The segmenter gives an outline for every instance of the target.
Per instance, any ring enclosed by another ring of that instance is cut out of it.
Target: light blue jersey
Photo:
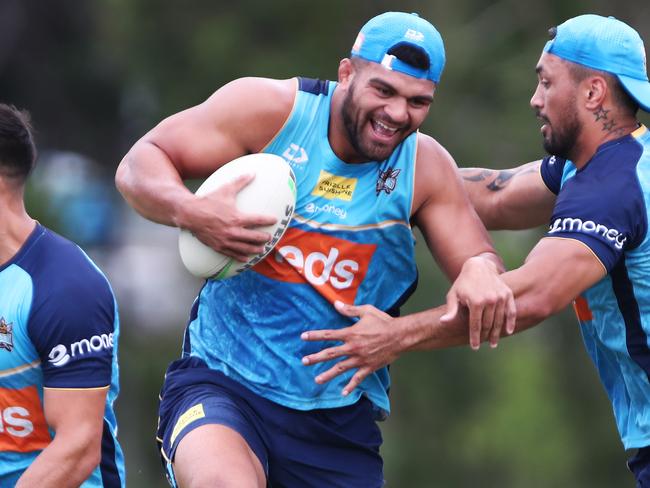
[[[341,328],[351,325],[351,319],[341,316],[332,305],[336,299],[351,304],[371,304],[394,315],[416,287],[417,275],[414,256],[414,240],[410,224],[418,133],[410,134],[385,161],[349,164],[339,159],[330,147],[328,133],[331,99],[337,83],[299,78],[293,110],[283,127],[263,151],[281,155],[290,163],[296,176],[297,201],[294,219],[273,252],[251,270],[225,281],[207,281],[194,305],[185,339],[184,356],[199,356],[212,369],[220,371],[262,397],[291,408],[302,410],[338,407],[355,403],[361,395],[367,395],[381,413],[389,412],[388,390],[390,383],[387,367],[367,377],[347,398],[340,393],[351,377],[352,371],[322,385],[315,384],[314,378],[332,366],[332,362],[309,366],[301,364],[302,357],[331,344],[305,342],[299,338],[303,331],[327,328]]]
[[[542,176],[548,187],[558,195],[547,237],[577,239],[589,247],[602,263],[608,273],[602,280],[587,290],[576,300],[575,305],[586,347],[597,367],[602,381],[611,400],[619,432],[625,448],[650,447],[650,236],[648,232],[648,218],[650,210],[650,132],[643,126],[630,135],[603,144],[586,166],[579,170],[569,161],[554,157],[546,158],[541,167]]]
[[[118,392],[117,344],[119,324],[115,299],[106,278],[78,246],[38,224],[15,256],[0,268],[0,487],[14,486],[20,476],[52,440],[54,433],[47,425],[43,409],[43,388],[90,389],[108,386],[100,463],[81,488],[119,488],[125,486],[124,464],[122,452],[116,438],[117,428],[112,404]]]

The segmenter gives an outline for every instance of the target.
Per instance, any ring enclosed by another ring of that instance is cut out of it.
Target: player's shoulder
[[[58,295],[64,296],[69,300],[74,300],[86,298],[105,298],[112,297],[110,286],[105,276],[95,264],[78,245],[53,231],[39,225],[35,230],[37,239],[32,243],[28,251],[17,264],[31,276],[35,290],[35,294]]]
[[[288,112],[292,108],[298,86],[297,78],[281,79],[276,79],[260,77],[242,77],[228,83],[215,92],[207,101],[208,106],[214,102],[221,103],[226,99],[236,103],[241,103],[240,109],[258,111],[271,111]]]
[[[456,172],[457,167],[455,161],[451,155],[442,144],[432,137],[424,133],[418,132],[417,137],[417,147],[416,170],[418,176],[434,175],[436,173]]]
[[[219,89],[199,107],[199,118],[203,117],[210,124],[215,124],[222,132],[239,141],[242,146],[249,152],[257,152],[269,142],[281,128],[289,117],[293,109],[296,97],[298,83],[295,78],[282,80],[276,79],[252,77],[247,77],[234,80]]]

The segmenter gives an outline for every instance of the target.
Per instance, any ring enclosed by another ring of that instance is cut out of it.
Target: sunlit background
[[[167,115],[198,103],[230,79],[249,75],[285,78],[297,75],[332,79],[340,58],[346,56],[360,26],[370,17],[385,10],[417,11],[438,26],[447,47],[447,66],[424,130],[448,148],[460,166],[506,167],[543,156],[538,124],[528,104],[536,82],[534,69],[549,28],[574,15],[591,12],[615,16],[632,24],[650,44],[650,1],[515,0],[377,1],[201,0],[170,1],[158,0],[0,0],[0,100],[31,111],[40,152],[39,165],[31,180],[27,202],[32,216],[82,245],[110,277],[121,308],[120,356],[122,392],[117,404],[121,441],[125,452],[129,487],[165,487],[154,442],[158,393],[167,364],[178,356],[189,307],[200,284],[182,269],[176,248],[177,230],[148,223],[126,206],[112,184],[115,169],[122,156],[143,133]],[[634,486],[608,401],[582,345],[578,326],[569,310],[536,329],[503,341],[496,351],[460,349],[416,354],[401,358],[391,367],[393,414],[383,425],[386,486],[397,488],[442,487],[529,488]],[[420,286],[404,311],[418,311],[441,303],[448,287],[422,243],[418,250]],[[518,266],[543,231],[492,234],[509,268]]]

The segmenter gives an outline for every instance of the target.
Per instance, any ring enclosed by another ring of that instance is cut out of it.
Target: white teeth
[[[395,132],[399,129],[396,128],[390,127],[383,123],[378,120],[375,120],[375,124],[381,129],[388,132]]]

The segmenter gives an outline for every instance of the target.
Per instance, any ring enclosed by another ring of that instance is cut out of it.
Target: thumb
[[[459,301],[457,295],[454,293],[447,297],[447,310],[445,314],[440,317],[440,322],[448,322],[453,320],[457,316],[459,307]]]

